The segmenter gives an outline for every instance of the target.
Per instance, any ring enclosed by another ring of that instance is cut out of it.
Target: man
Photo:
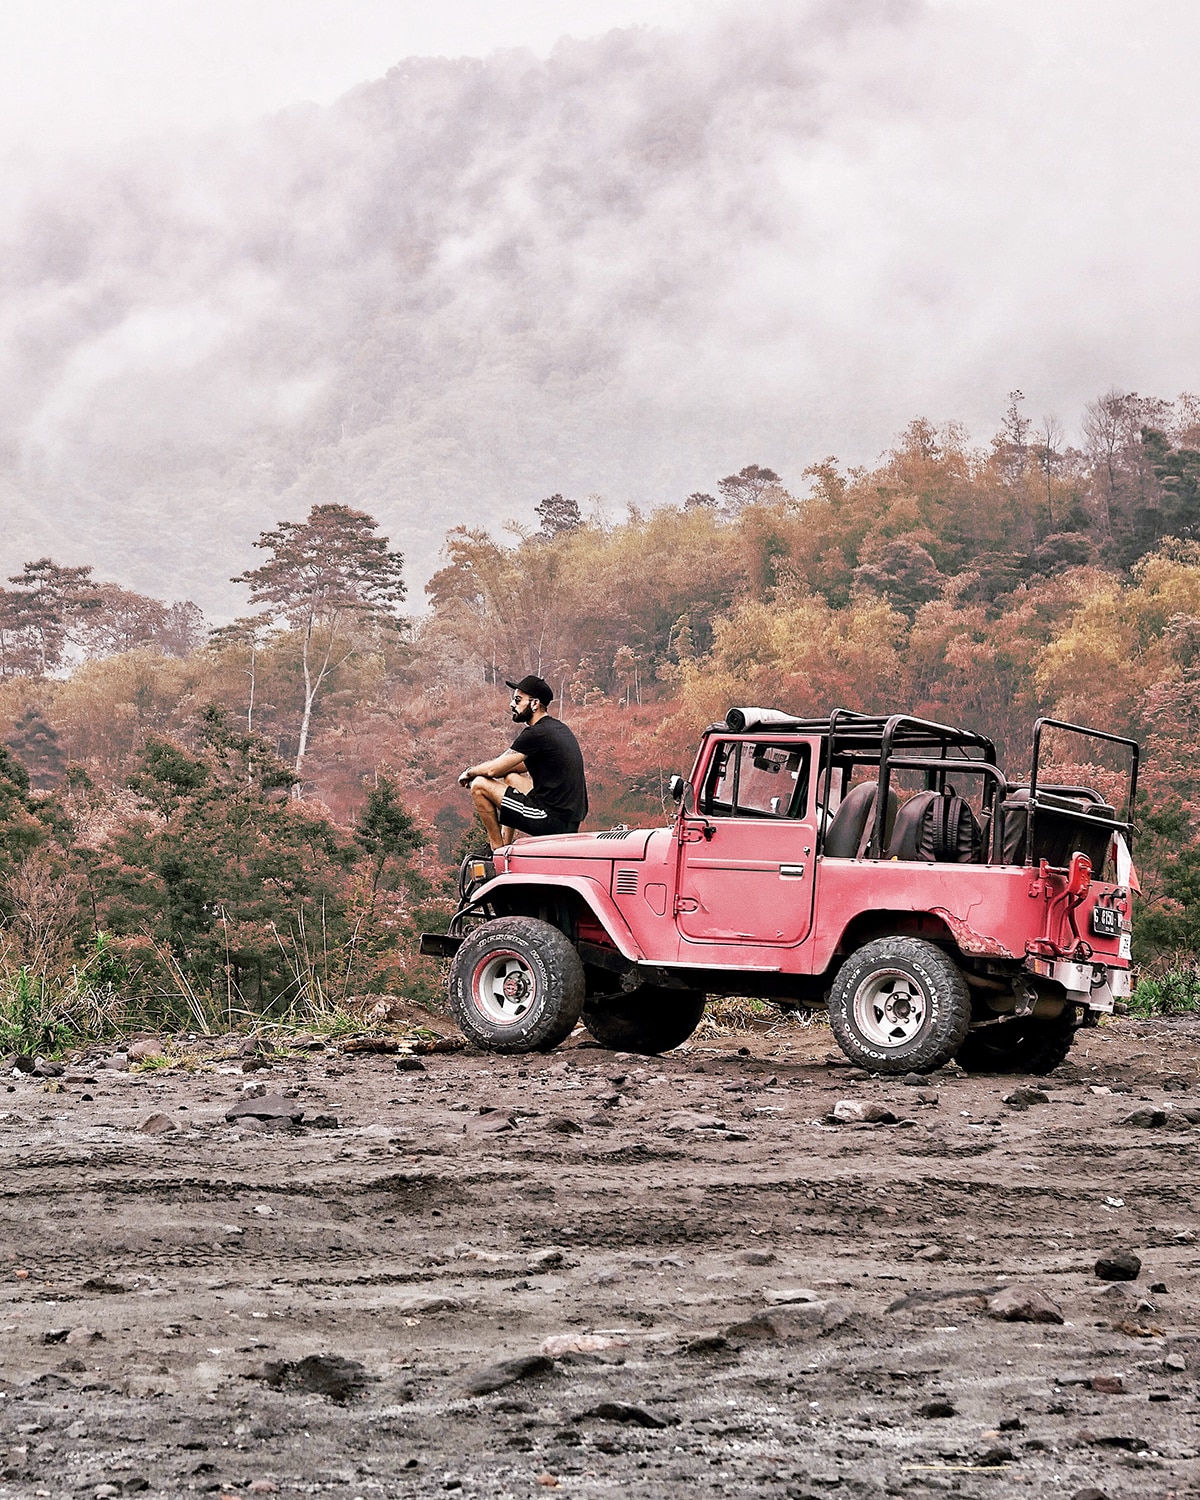
[[[563,723],[546,712],[554,692],[540,676],[529,674],[517,682],[505,682],[512,689],[511,710],[513,722],[523,726],[508,751],[493,760],[466,769],[459,777],[459,785],[468,786],[493,851],[510,844],[518,832],[540,835],[576,832],[588,809],[582,753],[573,732]]]

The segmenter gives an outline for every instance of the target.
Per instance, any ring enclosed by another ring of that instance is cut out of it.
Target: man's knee
[[[503,793],[503,784],[491,778],[481,776],[474,778],[468,786],[472,796],[476,802],[484,801],[493,805],[497,805]]]

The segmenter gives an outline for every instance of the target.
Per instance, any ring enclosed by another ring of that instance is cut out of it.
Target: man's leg
[[[498,808],[506,787],[505,781],[497,778],[477,777],[470,784],[470,790],[476,811],[483,825],[493,852],[504,846],[507,841],[505,834],[510,830],[501,830],[498,817]]]

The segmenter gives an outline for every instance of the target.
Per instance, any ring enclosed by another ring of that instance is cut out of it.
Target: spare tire
[[[703,992],[644,985],[630,994],[595,996],[588,1000],[583,1012],[583,1024],[596,1041],[613,1050],[652,1055],[671,1050],[692,1035],[703,1016],[707,998]]]

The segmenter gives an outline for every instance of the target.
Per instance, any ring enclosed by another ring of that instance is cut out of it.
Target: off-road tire
[[[612,1050],[651,1055],[671,1050],[692,1035],[703,1016],[707,997],[703,992],[644,985],[629,995],[592,996],[583,1010],[583,1024],[594,1039]]]
[[[950,956],[933,944],[913,937],[891,937],[871,941],[849,957],[837,974],[828,1003],[830,1027],[845,1056],[869,1071],[880,1073],[927,1072],[945,1064],[957,1053],[967,1035],[972,1013],[970,994],[963,974]]]
[[[453,957],[448,984],[450,1007],[465,1037],[485,1050],[509,1054],[551,1050],[567,1037],[580,1019],[585,995],[584,967],[574,946],[560,930],[540,920],[520,915],[493,919],[469,932]]]
[[[1042,1076],[1050,1073],[1066,1059],[1075,1038],[1076,1020],[1072,1006],[1065,1006],[1059,1017],[1051,1019],[1022,1018],[971,1032],[958,1051],[957,1062],[970,1073],[1023,1074]]]

